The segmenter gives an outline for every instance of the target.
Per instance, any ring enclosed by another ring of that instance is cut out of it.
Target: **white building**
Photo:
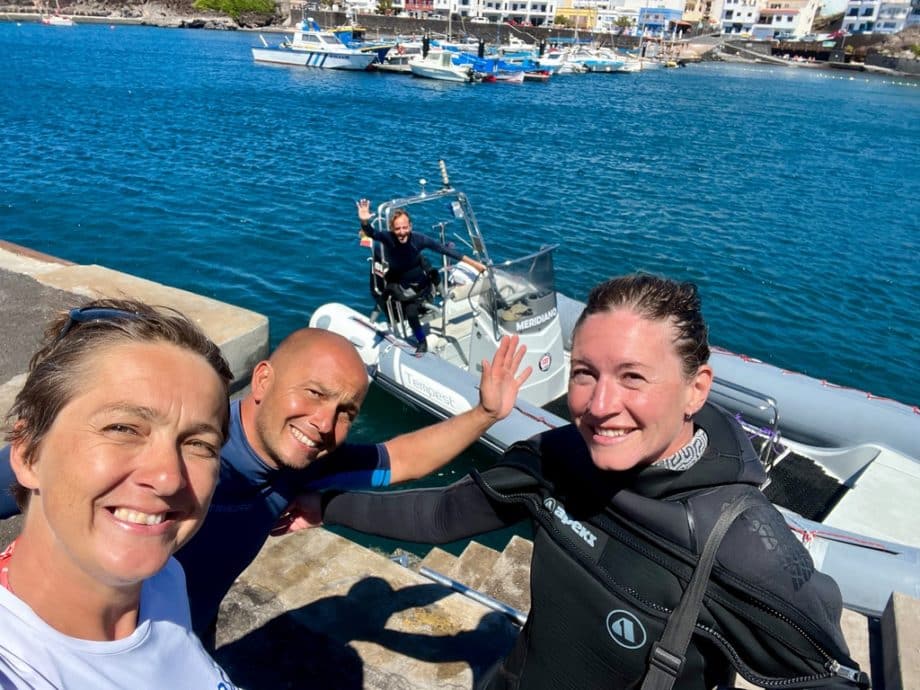
[[[752,35],[754,26],[759,20],[759,5],[758,0],[724,0],[720,20],[722,34],[741,34]]]
[[[467,18],[481,17],[492,23],[504,23],[510,21],[521,24],[542,25],[552,21],[556,14],[557,0],[432,0],[431,13],[446,18],[451,15]],[[394,11],[397,7],[397,1],[401,6],[405,1],[407,9],[413,0],[393,0]]]
[[[842,25],[843,30],[852,33],[883,33],[887,34],[896,33],[904,29],[908,22],[911,10],[911,4],[909,0],[903,0],[899,2],[893,2],[889,0],[849,0],[845,12]]]
[[[813,23],[820,8],[817,0],[768,0],[767,5],[761,8],[759,21],[754,30],[754,34],[766,38],[804,36],[812,32]]]
[[[750,34],[753,38],[770,39],[780,36],[801,36],[811,33],[814,20],[819,10],[819,0],[724,0],[721,21],[723,34]]]

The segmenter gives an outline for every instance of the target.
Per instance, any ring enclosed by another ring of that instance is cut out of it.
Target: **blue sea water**
[[[446,159],[454,183],[471,197],[494,259],[503,260],[555,242],[559,288],[578,299],[604,277],[640,269],[698,282],[714,343],[772,363],[913,404],[920,403],[920,93],[919,83],[851,73],[713,64],[638,74],[555,77],[545,84],[455,85],[373,73],[348,73],[255,65],[248,49],[259,42],[257,34],[82,25],[69,29],[0,22],[0,237],[80,263],[97,263],[254,309],[270,317],[273,343],[306,321],[317,306],[333,299],[369,310],[365,254],[357,245],[354,201],[365,195],[376,202],[416,191],[419,177],[437,180],[437,159]],[[356,438],[379,439],[429,420],[374,392],[354,433]]]

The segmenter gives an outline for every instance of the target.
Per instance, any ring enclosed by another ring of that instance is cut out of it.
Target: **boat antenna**
[[[440,159],[438,163],[439,165],[443,185],[442,189],[450,189],[450,183],[446,166],[444,159]]]

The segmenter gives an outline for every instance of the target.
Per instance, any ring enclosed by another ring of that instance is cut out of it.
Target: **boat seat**
[[[408,338],[410,334],[407,320],[405,314],[404,305],[410,303],[418,303],[420,307],[420,317],[422,321],[430,320],[432,313],[439,313],[440,309],[433,301],[439,283],[437,271],[431,268],[425,272],[429,274],[429,284],[420,291],[389,280],[389,266],[386,258],[384,246],[374,240],[371,244],[372,251],[370,277],[370,291],[375,303],[375,312],[382,311],[386,316],[391,329],[404,338]],[[427,266],[423,259],[423,265]]]

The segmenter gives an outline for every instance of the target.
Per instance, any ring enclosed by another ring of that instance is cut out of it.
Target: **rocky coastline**
[[[171,28],[194,28],[220,30],[283,28],[290,19],[287,4],[282,5],[276,4],[274,14],[248,13],[235,19],[221,12],[199,9],[195,7],[192,0],[122,0],[115,2],[104,0],[78,0],[73,2],[65,0],[60,5],[59,14],[71,17],[78,23],[134,24]],[[37,1],[28,2],[0,4],[0,20],[37,21],[47,10]]]

